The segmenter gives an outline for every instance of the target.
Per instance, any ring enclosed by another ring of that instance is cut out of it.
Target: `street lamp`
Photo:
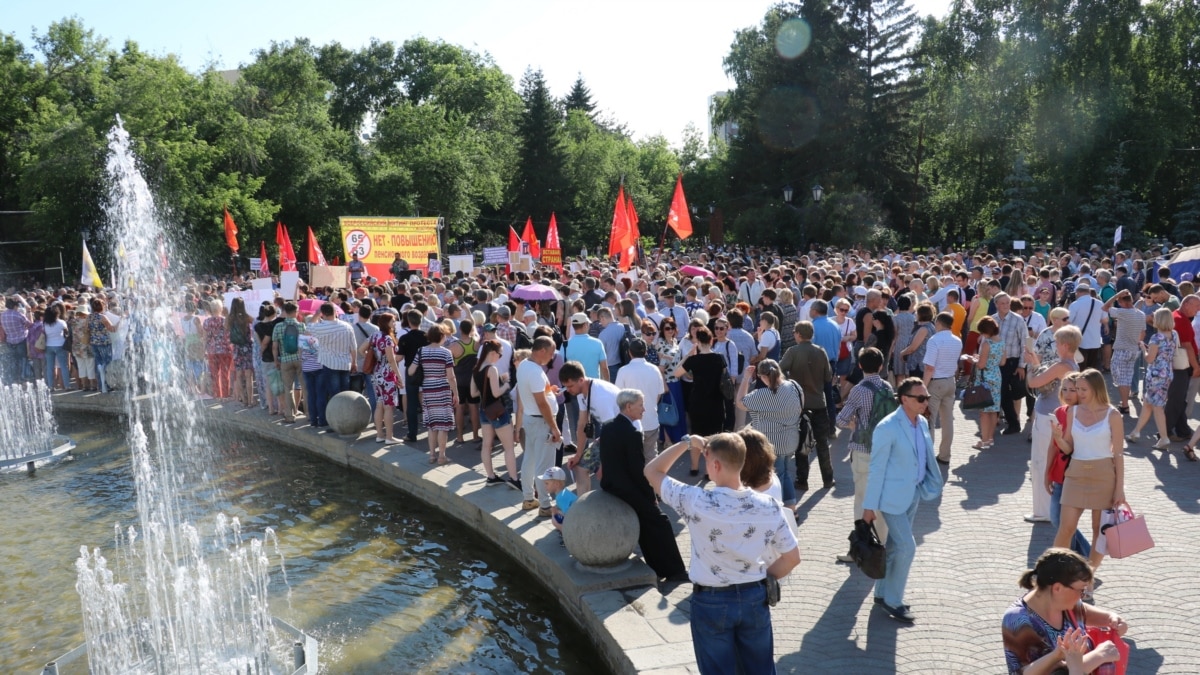
[[[785,203],[791,204],[793,199],[794,191],[793,187],[789,183],[783,187],[783,195]]]
[[[813,201],[818,204],[822,201],[823,195],[823,188],[819,184],[815,184],[812,188]]]
[[[709,211],[711,217],[715,212],[715,203],[710,203],[708,209],[709,207]]]

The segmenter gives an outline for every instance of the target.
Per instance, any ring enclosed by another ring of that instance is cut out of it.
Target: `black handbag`
[[[880,541],[873,525],[860,519],[855,521],[854,529],[849,536],[850,548],[848,554],[862,572],[872,579],[883,579],[886,574],[886,551],[884,546]]]
[[[980,409],[994,405],[995,401],[993,394],[987,386],[977,377],[975,382],[966,388],[962,394],[961,403],[961,407],[964,411]]]

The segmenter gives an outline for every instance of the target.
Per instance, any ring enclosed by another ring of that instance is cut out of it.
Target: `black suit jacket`
[[[649,500],[654,502],[654,492],[644,475],[644,461],[642,435],[625,415],[618,415],[613,421],[605,425],[601,431],[599,442],[602,471],[601,488],[605,491],[631,503]]]

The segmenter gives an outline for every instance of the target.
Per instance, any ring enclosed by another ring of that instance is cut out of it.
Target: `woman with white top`
[[[66,344],[69,335],[69,331],[66,321],[60,319],[61,304],[55,303],[46,309],[43,316],[43,321],[45,340],[45,357],[44,374],[47,388],[53,390],[55,386],[55,368],[57,363],[59,370],[64,389],[70,381],[69,368],[69,351]]]
[[[1125,501],[1124,482],[1122,416],[1109,402],[1104,376],[1097,369],[1086,369],[1077,383],[1078,404],[1068,411],[1067,423],[1062,431],[1063,440],[1071,450],[1072,459],[1064,478],[1059,529],[1055,539],[1055,547],[1068,548],[1084,509],[1092,511],[1093,548],[1090,560],[1093,570],[1099,565],[1103,556],[1094,549],[1098,537],[1101,512]]]

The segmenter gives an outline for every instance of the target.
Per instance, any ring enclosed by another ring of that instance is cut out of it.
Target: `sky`
[[[416,36],[444,40],[490,56],[517,84],[527,68],[542,69],[553,94],[563,97],[581,74],[601,112],[616,121],[625,123],[637,139],[659,134],[678,145],[689,122],[707,133],[708,96],[732,86],[721,65],[737,30],[759,24],[772,0],[612,0],[605,2],[570,0],[324,0],[208,0],[204,2],[169,2],[141,0],[3,0],[0,4],[0,31],[13,34],[31,50],[33,32],[44,33],[51,22],[74,15],[117,49],[128,39],[137,42],[142,50],[157,55],[175,54],[186,68],[196,73],[211,64],[229,70],[252,60],[255,49],[303,36],[318,45],[336,41],[349,48],[359,48],[374,38],[399,43]],[[951,0],[911,0],[918,14],[944,16]]]

